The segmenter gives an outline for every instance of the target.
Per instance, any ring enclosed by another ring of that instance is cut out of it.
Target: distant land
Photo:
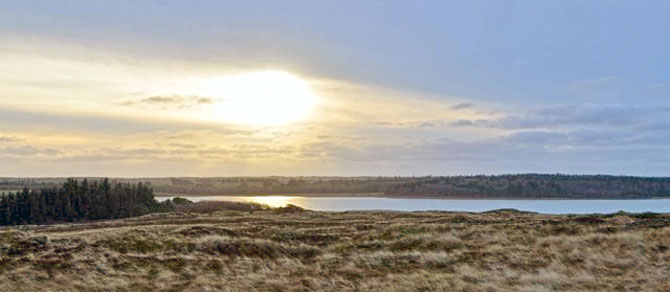
[[[573,199],[625,199],[670,198],[670,177],[646,177],[599,175],[529,174],[501,175],[394,177],[381,176],[353,177],[312,176],[288,177],[280,176],[258,177],[179,177],[157,178],[112,178],[112,182],[127,183],[144,182],[150,184],[157,195],[185,196],[246,195],[281,195],[320,196],[358,196],[454,198],[513,198],[536,199],[568,198]],[[64,182],[68,178],[0,178],[0,193],[26,188],[35,189],[55,186]]]

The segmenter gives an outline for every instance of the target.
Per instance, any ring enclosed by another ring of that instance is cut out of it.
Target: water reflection
[[[254,196],[252,197],[244,197],[246,202],[251,202],[258,203],[266,205],[273,207],[283,207],[288,204],[299,205],[300,203],[300,197],[280,196]]]
[[[215,200],[243,202],[254,202],[275,207],[282,207],[288,204],[296,205],[310,210],[325,211],[374,210],[389,210],[408,211],[431,210],[479,212],[505,208],[511,208],[526,211],[530,211],[548,214],[576,214],[599,213],[613,213],[618,211],[635,212],[654,212],[665,213],[670,212],[670,199],[618,200],[515,200],[485,199],[404,199],[369,197],[310,197],[288,196],[208,196],[204,197],[184,197],[192,201]],[[172,197],[159,197],[159,201]]]

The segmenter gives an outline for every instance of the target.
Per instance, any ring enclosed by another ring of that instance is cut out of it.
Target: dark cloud
[[[474,104],[469,102],[462,102],[464,103],[459,103],[454,105],[450,107],[453,110],[457,110],[470,108],[474,107]]]
[[[128,100],[123,102],[117,103],[117,105],[128,106],[151,106],[163,108],[188,108],[195,107],[201,105],[212,104],[215,100],[209,97],[189,96],[172,95],[170,96],[154,96],[141,99],[137,100]]]

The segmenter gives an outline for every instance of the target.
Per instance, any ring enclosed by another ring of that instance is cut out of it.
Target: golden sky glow
[[[68,176],[72,175],[133,176],[314,175],[398,175],[544,172],[667,175],[670,162],[670,68],[667,45],[670,41],[666,2],[616,3],[554,1],[551,5],[529,1],[522,5],[468,1],[428,1],[419,5],[409,1],[36,1],[0,1],[0,176]]]
[[[65,47],[56,55],[40,50],[41,44],[32,44],[28,50],[0,46],[0,80],[4,85],[0,87],[0,105],[8,114],[0,127],[5,161],[23,170],[2,175],[108,175],[119,176],[308,174],[312,172],[326,174],[341,174],[357,166],[373,147],[392,146],[404,151],[444,130],[447,121],[482,118],[492,115],[472,109],[450,109],[461,101],[456,97],[449,103],[426,95],[346,81],[304,75],[282,69],[221,67],[213,70],[211,64],[189,63],[147,58],[138,63],[128,62],[128,57],[79,47]],[[487,134],[487,130],[476,132],[454,128],[449,135],[468,139]]]

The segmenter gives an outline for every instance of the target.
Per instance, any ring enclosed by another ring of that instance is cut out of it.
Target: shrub
[[[193,201],[183,198],[180,197],[176,197],[172,199],[172,203],[176,205],[185,205],[192,204],[193,202]]]

